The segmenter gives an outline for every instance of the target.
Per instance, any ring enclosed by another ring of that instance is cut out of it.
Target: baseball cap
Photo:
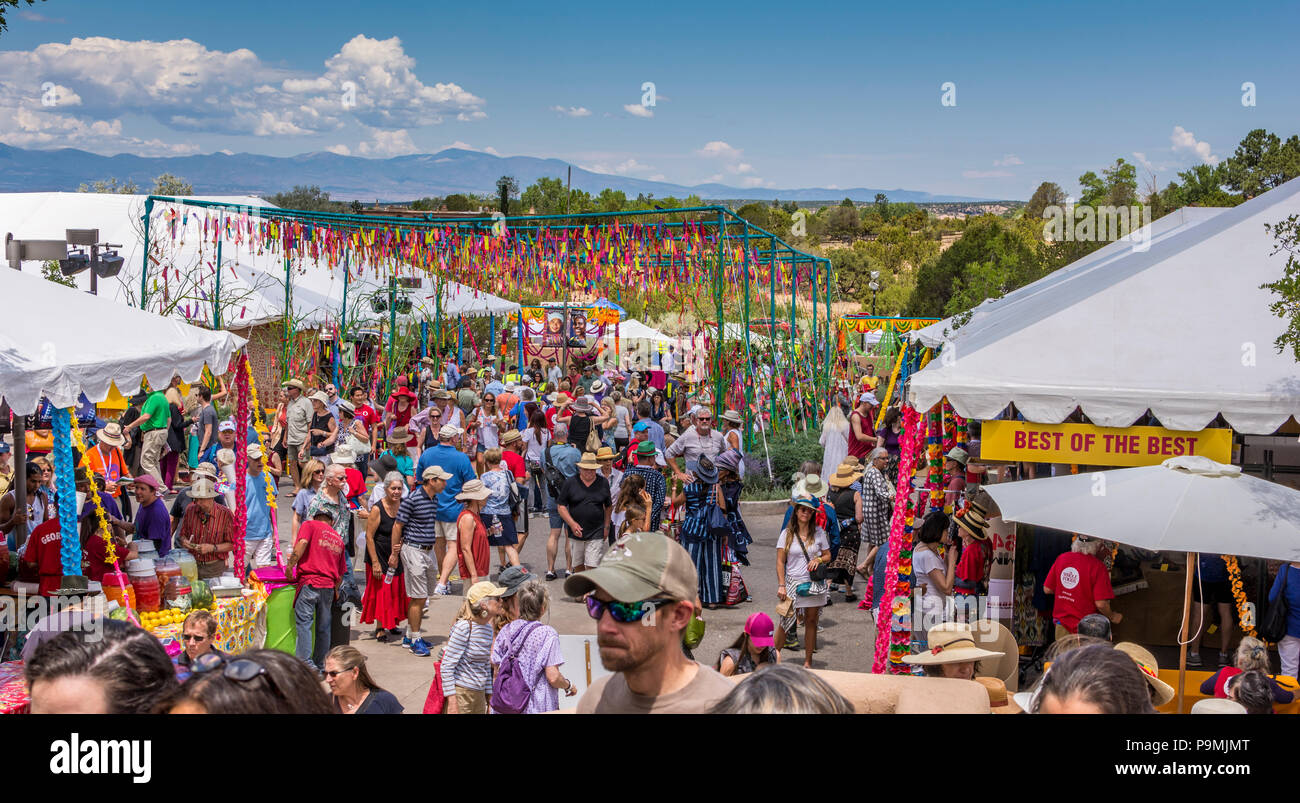
[[[657,597],[678,600],[694,600],[698,593],[698,575],[689,553],[678,543],[659,533],[627,533],[614,543],[596,568],[578,573],[565,580],[564,591],[569,596],[580,597],[589,592],[599,589],[621,602],[635,602]]]
[[[433,478],[442,479],[446,480],[452,478],[452,475],[446,472],[439,466],[433,465],[424,469],[421,476],[422,480],[427,480]]]
[[[649,430],[649,423],[642,421],[635,423],[632,428],[634,432],[641,432]]]
[[[8,443],[4,441],[0,441],[0,454],[7,454],[11,452],[11,447]]]
[[[454,438],[463,433],[463,430],[455,426],[448,424],[441,426],[438,432],[439,439],[449,439]]]
[[[486,597],[499,597],[503,595],[507,589],[496,585],[489,581],[480,581],[469,588],[466,595],[467,600],[471,605],[475,605]]]
[[[873,404],[879,404],[879,401],[875,394],[870,392],[863,392],[859,398],[859,402],[869,402]]]
[[[221,422],[218,427],[219,432],[231,431],[232,432],[237,430],[233,420],[228,419]]]
[[[156,492],[159,488],[159,483],[151,474],[143,473],[141,475],[134,478],[133,482],[136,484],[140,484],[145,485],[151,488]]]
[[[750,615],[746,621],[744,631],[756,647],[772,647],[774,643],[774,635],[775,629],[772,619],[765,613],[760,611]]]
[[[256,443],[247,445],[246,454],[249,459],[259,459],[263,457],[263,451],[261,446]]]

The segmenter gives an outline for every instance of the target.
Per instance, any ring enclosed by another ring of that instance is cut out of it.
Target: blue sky
[[[994,198],[1027,198],[1040,181],[1053,180],[1075,193],[1079,174],[1127,158],[1164,185],[1182,168],[1227,157],[1247,131],[1260,126],[1284,136],[1300,132],[1300,54],[1273,37],[1300,24],[1300,4],[1271,2],[1248,10],[1221,3],[953,4],[640,3],[247,2],[163,4],[123,0],[51,0],[10,13],[10,30],[0,38],[0,141],[23,147],[76,147],[103,153],[166,154],[227,150],[287,155],[327,149],[369,157],[435,151],[454,144],[506,155],[554,156],[597,171],[690,184],[714,180],[737,186],[900,188]],[[941,105],[944,82],[956,84],[956,106]],[[1242,83],[1256,86],[1256,106],[1242,106]],[[642,105],[644,82],[655,84],[655,106]]]

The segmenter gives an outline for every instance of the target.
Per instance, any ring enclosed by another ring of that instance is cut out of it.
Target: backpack
[[[510,651],[500,665],[492,687],[492,708],[499,713],[510,714],[520,714],[526,710],[531,699],[532,691],[530,679],[525,677],[523,669],[517,657],[530,635],[542,623],[534,622],[531,628],[521,629],[521,633],[516,635]]]
[[[553,463],[551,459],[551,446],[553,445],[548,443],[544,450],[542,467],[543,473],[552,491],[552,495],[558,495],[558,491],[564,484],[567,478]]]

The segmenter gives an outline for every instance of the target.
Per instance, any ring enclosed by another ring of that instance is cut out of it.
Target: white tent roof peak
[[[1098,426],[1127,427],[1150,409],[1166,428],[1199,431],[1221,414],[1239,433],[1270,434],[1300,410],[1300,368],[1289,353],[1279,354],[1272,344],[1285,325],[1268,311],[1274,296],[1260,286],[1281,277],[1287,254],[1275,254],[1274,239],[1264,228],[1300,212],[1300,178],[1232,209],[1183,209],[1150,225],[1149,248],[1132,241],[1114,243],[1026,287],[976,308],[967,323],[953,331],[951,318],[915,334],[926,344],[943,343],[947,354],[910,378],[909,398],[918,408],[927,408],[946,395],[958,413],[969,418],[995,418],[1011,401],[1030,422],[1060,423],[1078,407]]]

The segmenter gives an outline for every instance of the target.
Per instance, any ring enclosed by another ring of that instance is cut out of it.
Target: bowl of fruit
[[[174,624],[182,624],[187,613],[177,609],[167,609],[153,612],[146,611],[137,613],[140,620],[141,626],[148,630],[152,631],[162,627]]]

